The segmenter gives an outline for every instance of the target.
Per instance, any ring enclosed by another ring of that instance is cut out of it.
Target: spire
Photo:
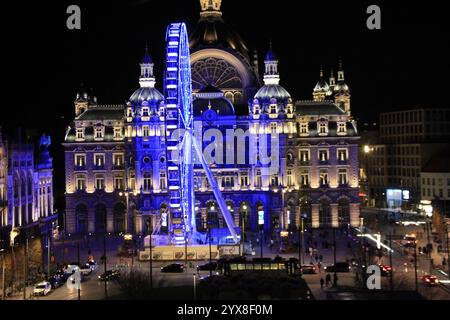
[[[277,57],[272,48],[272,42],[270,41],[269,45],[269,49],[266,55],[264,63],[265,63],[264,84],[267,85],[278,85],[280,81],[280,77],[278,71],[278,61]]]
[[[139,81],[141,87],[149,87],[153,88],[154,87],[156,82],[153,71],[154,65],[151,55],[150,56],[149,52],[147,44],[145,48],[145,53],[141,63],[140,62],[141,73]]]
[[[222,16],[221,8],[221,4],[222,0],[200,0],[201,11],[200,15],[202,16],[200,17],[212,17],[214,16],[218,17]]]
[[[344,72],[342,59],[341,57],[339,61],[338,78],[338,82],[343,82],[345,80],[344,76]]]
[[[323,81],[324,77],[324,74],[322,66],[320,69],[320,81]]]
[[[334,90],[334,88],[336,84],[336,80],[335,78],[333,66],[330,71],[330,76],[329,81],[331,90],[335,91]]]

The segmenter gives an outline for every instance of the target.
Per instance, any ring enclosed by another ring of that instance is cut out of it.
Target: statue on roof
[[[51,140],[50,135],[46,136],[47,135],[43,134],[39,142],[39,146],[41,150],[48,150],[48,148],[51,144]]]

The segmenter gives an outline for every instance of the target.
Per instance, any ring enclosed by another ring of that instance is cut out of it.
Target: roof
[[[125,106],[117,105],[119,106],[98,106],[89,108],[76,119],[77,120],[85,121],[94,120],[102,121],[107,120],[122,120],[124,116],[124,110]]]
[[[296,104],[296,111],[297,115],[304,116],[313,116],[318,115],[316,116],[327,115],[346,115],[345,111],[331,101],[323,101],[319,102],[311,101],[297,101]]]
[[[271,84],[269,85],[265,85],[259,89],[255,96],[255,99],[262,100],[269,100],[273,98],[277,99],[278,100],[285,100],[291,98],[290,94],[288,92],[285,88],[280,85],[275,84]]]
[[[269,49],[265,57],[265,61],[275,61],[277,60],[277,56],[273,50],[271,49]]]
[[[439,155],[441,156],[436,156],[430,159],[425,165],[422,169],[422,172],[429,173],[449,173],[450,171],[450,165],[449,167],[450,159],[450,155]]]
[[[129,100],[130,103],[136,106],[137,105],[142,105],[142,103],[146,102],[150,105],[159,105],[160,102],[164,100],[164,97],[156,88],[152,87],[142,87],[138,89],[132,94],[132,95]]]

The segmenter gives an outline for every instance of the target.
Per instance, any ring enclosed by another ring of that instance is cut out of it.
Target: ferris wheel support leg
[[[205,172],[219,206],[225,220],[228,228],[236,244],[239,242],[237,232],[236,234],[234,221],[228,209],[217,183],[216,179],[215,179],[211,170],[205,160],[202,152],[195,138],[191,139],[197,156],[200,161]]]

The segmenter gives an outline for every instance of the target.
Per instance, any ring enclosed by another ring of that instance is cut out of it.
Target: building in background
[[[450,109],[432,109],[419,108],[408,110],[384,113],[380,114],[379,129],[379,139],[374,145],[366,145],[367,151],[367,174],[369,186],[369,196],[371,204],[380,207],[396,207],[413,208],[420,203],[422,190],[420,177],[423,166],[433,157],[439,154],[450,146]]]
[[[258,69],[258,57],[238,35],[224,23],[220,9],[222,1],[201,1],[201,19],[190,37],[193,90],[194,121],[204,130],[213,129],[224,135],[228,129],[239,130],[255,135],[277,133],[280,138],[277,172],[272,172],[258,159],[252,164],[248,159],[255,156],[257,146],[247,144],[245,150],[239,151],[247,161],[241,165],[236,162],[210,165],[212,171],[236,225],[248,231],[257,231],[260,224],[267,233],[297,228],[303,219],[314,228],[359,225],[358,136],[356,125],[350,114],[350,90],[345,82],[343,66],[340,62],[337,82],[332,72],[329,84],[321,77],[313,92],[313,100],[296,102],[281,84],[281,77],[278,71],[279,60],[270,46],[264,60],[263,80]],[[169,204],[165,117],[167,112],[163,95],[155,86],[163,81],[154,78],[154,62],[147,49],[140,64],[139,88],[131,95],[126,105],[102,106],[84,90],[78,93],[75,102],[75,118],[67,131],[64,144],[66,173],[66,228],[69,233],[145,233],[149,232],[168,233],[172,225]],[[196,222],[200,231],[205,230],[208,222],[213,228],[222,229],[226,224],[201,166],[196,166],[194,180],[196,203],[195,210]],[[236,160],[238,153],[224,149],[224,160],[229,156]],[[211,141],[203,141],[205,148]]]

